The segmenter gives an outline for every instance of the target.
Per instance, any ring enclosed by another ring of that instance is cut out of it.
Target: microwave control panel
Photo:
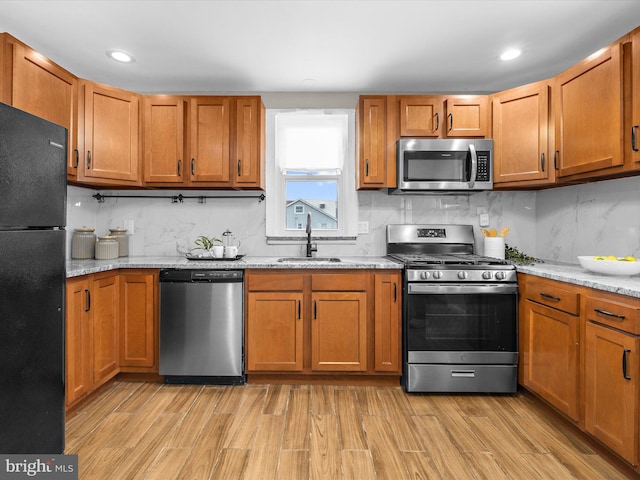
[[[490,166],[490,152],[486,151],[478,151],[477,154],[477,176],[476,181],[481,182],[490,181],[491,177]]]

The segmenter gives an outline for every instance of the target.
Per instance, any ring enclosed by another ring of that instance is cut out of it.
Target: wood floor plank
[[[462,455],[466,460],[470,468],[474,472],[475,478],[479,480],[507,480],[510,478],[500,466],[493,455],[488,452],[466,452]]]
[[[211,480],[224,480],[237,479],[239,480],[244,478],[244,472],[249,455],[249,450],[243,449],[230,449],[224,448],[221,453],[219,461],[215,468],[211,477]],[[254,479],[246,479],[250,480]]]
[[[290,386],[278,384],[276,385],[269,385],[263,411],[263,414],[272,415],[283,415],[286,413],[287,403],[289,395]]]
[[[395,480],[407,477],[407,470],[403,458],[391,433],[387,419],[381,416],[373,415],[363,416],[363,421],[378,480]]]
[[[341,444],[342,450],[364,450],[368,449],[365,433],[363,429],[361,417],[358,407],[356,392],[352,389],[339,388],[335,390],[336,402],[336,411],[339,424]]]
[[[437,469],[431,456],[425,452],[403,452],[403,456],[408,472],[407,480],[444,480]]]
[[[419,430],[424,436],[423,441],[427,451],[430,455],[439,473],[443,479],[462,479],[473,478],[473,475],[464,458],[449,436],[446,430],[437,417],[433,416],[415,416],[414,419]]]
[[[311,413],[314,415],[335,415],[334,387],[330,385],[312,385],[311,398]]]
[[[177,476],[175,480],[208,480],[211,476],[222,449],[223,441],[229,430],[233,420],[233,414],[214,414],[209,417],[209,418],[201,433],[197,445],[193,448],[190,456],[180,472]]]
[[[172,387],[178,387],[178,392],[173,401],[165,410],[168,413],[186,413],[191,407],[193,403],[204,387],[201,385],[181,385]]]
[[[102,480],[106,479],[115,480],[120,480],[126,478],[125,476],[116,476],[114,470],[114,465],[118,465],[128,456],[132,454],[132,449],[124,447],[107,447],[101,449],[92,459],[90,466],[85,468],[83,465],[84,458],[78,457],[79,463],[78,478],[84,480]]]
[[[308,450],[310,437],[310,389],[291,389],[288,404],[288,411],[286,417],[285,435],[283,441],[283,449],[292,450]]]
[[[415,424],[412,416],[408,414],[412,412],[402,392],[397,389],[384,389],[379,392],[379,396],[386,412],[390,427],[397,442],[398,447],[400,451],[425,451],[425,447],[422,440],[423,438]]]
[[[371,386],[358,386],[354,387],[358,399],[360,411],[362,415],[384,415],[385,411],[378,395],[379,388]]]
[[[245,472],[245,477],[249,479],[258,478],[268,480],[275,478],[278,466],[279,455],[284,431],[284,416],[280,415],[262,415],[260,418],[254,445],[251,449]]]
[[[534,470],[544,479],[565,480],[573,480],[575,477],[551,454],[530,454],[528,453],[521,456],[530,466]]]
[[[410,414],[421,415],[434,415],[433,404],[432,406],[431,399],[435,396],[426,394],[418,394],[415,393],[411,394],[405,394],[407,402],[410,406],[413,413]]]
[[[470,424],[466,422],[462,411],[457,403],[447,396],[438,395],[433,397],[431,402],[435,414],[448,433],[450,438],[461,452],[487,452],[487,448],[480,440],[474,432]]]
[[[73,453],[78,455],[79,461],[92,461],[98,455],[99,451],[107,446],[113,437],[125,427],[131,420],[134,414],[128,413],[122,413],[112,412],[91,432],[80,442],[78,442],[77,448],[72,448],[67,450],[68,453]]]
[[[311,437],[310,444],[311,480],[318,480],[325,479],[331,480],[340,478],[341,472],[338,428],[336,416],[331,415],[311,415]]]
[[[245,388],[239,404],[237,412],[224,443],[225,448],[237,448],[246,449],[250,448],[254,440],[259,418],[263,409],[266,393],[266,388],[255,389],[249,388]]]
[[[182,468],[190,454],[190,449],[170,448],[164,448],[160,452],[155,461],[145,473],[143,477],[144,480],[161,480],[174,479]]]
[[[309,450],[281,450],[276,480],[308,480],[310,477],[310,467]]]
[[[376,474],[371,455],[368,450],[342,450],[342,464],[343,480],[357,480],[374,479],[376,478]]]
[[[215,406],[214,413],[236,413],[239,406],[241,397],[247,389],[246,386],[229,386],[224,389],[223,394],[217,405]]]
[[[123,413],[136,413],[164,386],[162,384],[152,383],[143,383],[134,395],[129,396],[122,404],[117,407],[116,411]]]
[[[203,388],[191,408],[186,412],[181,422],[172,438],[167,443],[167,448],[194,448],[201,432],[208,420],[223,391],[219,389],[215,389]]]

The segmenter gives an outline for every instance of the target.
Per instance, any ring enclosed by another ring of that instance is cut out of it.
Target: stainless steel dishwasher
[[[160,374],[165,376],[165,383],[228,384],[245,384],[244,361],[243,270],[161,270],[160,275]]]

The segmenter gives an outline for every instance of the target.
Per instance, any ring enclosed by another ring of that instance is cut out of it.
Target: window
[[[267,237],[272,240],[284,240],[300,238],[303,234],[309,218],[314,237],[329,238],[355,238],[357,230],[357,202],[354,173],[355,163],[355,110],[268,110],[267,118]]]

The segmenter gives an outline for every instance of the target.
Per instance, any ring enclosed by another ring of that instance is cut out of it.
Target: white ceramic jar
[[[118,241],[115,237],[111,236],[106,236],[102,237],[99,237],[95,245],[95,258],[101,260],[114,259],[118,258],[119,254],[119,245]]]
[[[71,259],[93,259],[95,254],[95,249],[96,237],[94,228],[83,227],[74,229],[74,232],[72,236],[71,247]]]
[[[128,256],[129,252],[129,236],[126,229],[120,227],[110,228],[110,235],[116,238],[118,242],[119,250],[119,257],[124,257]]]

